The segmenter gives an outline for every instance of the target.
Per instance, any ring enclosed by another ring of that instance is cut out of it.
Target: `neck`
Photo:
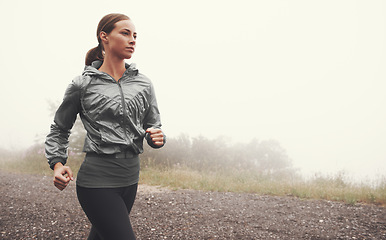
[[[117,82],[120,79],[126,70],[125,66],[125,62],[124,59],[112,58],[107,55],[106,54],[102,65],[99,69],[99,71],[104,72],[108,74],[114,78]]]

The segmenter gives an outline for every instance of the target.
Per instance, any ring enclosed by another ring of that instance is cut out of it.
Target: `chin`
[[[131,59],[132,58],[132,54],[128,55],[125,55],[124,58],[127,59]]]

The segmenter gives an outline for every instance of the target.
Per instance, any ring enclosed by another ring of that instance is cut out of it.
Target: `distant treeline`
[[[250,170],[262,173],[272,173],[292,170],[292,166],[291,161],[286,152],[277,141],[271,140],[265,140],[261,141],[255,140],[245,144],[240,143],[229,145],[224,138],[219,138],[211,140],[202,136],[192,138],[186,135],[181,135],[176,138],[167,138],[167,144],[161,149],[153,149],[145,144],[145,151],[142,156],[142,163],[149,166],[156,166],[162,168],[187,167],[187,168],[200,171],[210,171],[239,170]]]
[[[242,143],[230,144],[223,138],[209,139],[203,136],[191,137],[185,134],[175,137],[168,137],[166,145],[160,149],[153,149],[144,142],[144,152],[141,156],[142,167],[155,167],[165,169],[180,167],[201,171],[249,170],[259,173],[266,174],[290,172],[294,172],[291,160],[287,154],[285,149],[275,140],[252,140],[248,143]],[[73,129],[70,139],[69,150],[72,156],[79,155],[82,150],[85,134],[83,127],[78,119]]]

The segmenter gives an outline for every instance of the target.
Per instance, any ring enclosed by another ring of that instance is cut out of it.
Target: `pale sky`
[[[0,146],[17,148],[31,145],[36,135],[43,136],[48,133],[52,118],[49,114],[47,101],[60,101],[67,86],[73,78],[83,72],[85,52],[97,45],[96,30],[99,20],[108,13],[119,12],[130,16],[136,25],[138,36],[136,52],[130,62],[135,62],[140,71],[151,78],[155,87],[165,133],[173,138],[184,132],[192,137],[202,135],[208,138],[223,136],[234,142],[246,142],[252,139],[276,139],[287,151],[295,165],[308,174],[317,171],[328,172],[345,171],[358,177],[386,174],[386,2],[366,0],[328,1],[293,0],[289,1],[211,1],[207,0],[183,1],[172,0],[156,1],[26,1],[0,1],[1,47],[0,63],[2,92],[0,96],[2,112],[0,123]]]

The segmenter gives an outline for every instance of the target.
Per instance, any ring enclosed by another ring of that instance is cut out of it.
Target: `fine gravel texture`
[[[339,202],[315,200],[302,200],[291,197],[279,197],[241,193],[227,193],[186,190],[173,191],[169,189],[140,185],[135,203],[131,215],[131,220],[137,239],[279,239],[386,239],[386,208],[372,205],[349,205]],[[0,239],[87,239],[90,224],[78,203],[74,181],[63,191],[57,190],[53,184],[52,177],[9,173],[0,170],[1,181],[0,186]]]

